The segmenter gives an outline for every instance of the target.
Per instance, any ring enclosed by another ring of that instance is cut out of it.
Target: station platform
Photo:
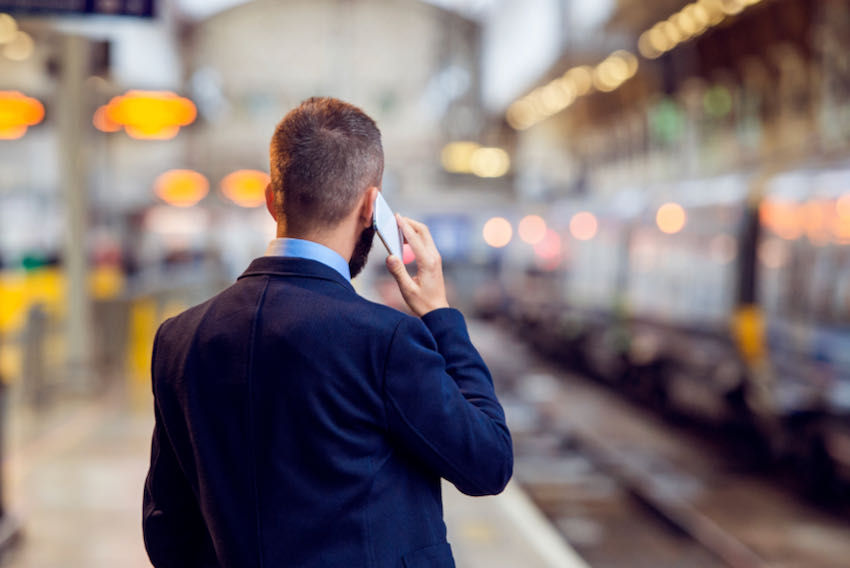
[[[74,567],[99,568],[146,568],[150,566],[143,548],[140,519],[142,488],[147,469],[152,421],[150,395],[119,390],[96,400],[67,401],[39,411],[13,412],[10,417],[7,461],[3,465],[9,510],[22,524],[21,538],[0,561],[1,568],[47,568]],[[526,568],[568,568],[585,566],[514,482],[498,497],[473,498],[462,495],[450,484],[444,486],[445,517],[458,568],[493,568],[522,566]]]

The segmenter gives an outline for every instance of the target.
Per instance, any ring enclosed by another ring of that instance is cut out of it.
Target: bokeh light
[[[559,258],[561,254],[561,239],[557,232],[551,229],[547,229],[544,238],[533,247],[537,256],[544,260],[550,260]]]
[[[209,188],[209,181],[201,174],[192,170],[176,169],[161,174],[154,182],[154,191],[158,197],[170,205],[178,207],[190,207],[196,204],[208,194]]]
[[[42,121],[45,113],[43,104],[35,98],[29,97],[18,91],[0,91],[0,139],[10,140],[22,137],[30,126],[36,125]]]
[[[518,226],[518,234],[521,240],[532,245],[536,244],[543,240],[546,234],[547,228],[545,220],[541,217],[537,215],[526,215],[520,222]]]
[[[495,178],[503,176],[510,170],[510,159],[506,151],[500,148],[488,147],[482,147],[473,152],[470,159],[470,170],[475,176],[486,178]]]
[[[488,220],[485,224],[483,228],[482,234],[485,241],[489,246],[496,248],[501,248],[510,243],[513,235],[513,230],[511,224],[507,219],[500,217],[495,217]]]
[[[166,91],[150,91],[130,90],[125,95],[114,97],[104,108],[105,118],[112,123],[123,126],[127,134],[133,138],[163,140],[174,138],[181,128],[194,122],[197,115],[196,107],[191,100]]]
[[[222,179],[221,184],[222,193],[233,202],[241,207],[250,208],[257,207],[265,203],[265,190],[270,181],[270,175],[261,171],[244,169],[233,172]]]
[[[598,228],[598,222],[594,214],[584,211],[576,214],[571,218],[569,226],[570,233],[576,240],[585,241],[593,239],[597,232]]]
[[[656,222],[659,229],[666,234],[673,234],[677,233],[683,229],[686,223],[686,214],[682,206],[676,203],[666,203],[658,209],[656,216]]]

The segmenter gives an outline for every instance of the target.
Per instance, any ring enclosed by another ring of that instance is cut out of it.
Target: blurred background
[[[264,206],[270,135],[283,114],[311,95],[337,96],[364,108],[382,128],[386,160],[383,191],[392,208],[427,223],[443,256],[453,302],[470,317],[474,339],[490,364],[517,439],[517,487],[544,527],[530,532],[488,513],[461,511],[446,497],[450,534],[460,566],[518,566],[504,546],[521,556],[551,530],[542,547],[577,552],[571,561],[536,549],[542,566],[841,566],[850,554],[850,0],[0,0],[0,435],[3,439],[0,502],[1,566],[147,566],[141,541],[140,506],[153,420],[148,372],[152,337],[159,322],[225,288],[263,251],[276,229]],[[360,294],[401,308],[401,300],[376,248],[367,270],[355,283]]]

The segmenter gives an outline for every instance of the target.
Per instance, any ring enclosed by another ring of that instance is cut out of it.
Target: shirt
[[[271,241],[264,256],[276,256],[302,258],[316,261],[332,268],[338,272],[347,280],[351,280],[349,264],[342,256],[332,249],[313,241],[294,238],[277,238]]]

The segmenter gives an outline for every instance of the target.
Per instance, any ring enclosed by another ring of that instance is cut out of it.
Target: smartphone
[[[399,259],[403,258],[403,237],[401,229],[393,212],[380,192],[378,192],[373,209],[373,222],[376,232],[386,248],[391,255],[396,255]]]

